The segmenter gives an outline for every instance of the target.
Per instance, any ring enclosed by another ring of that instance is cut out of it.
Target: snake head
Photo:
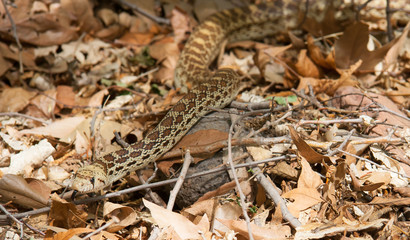
[[[74,177],[71,187],[74,190],[82,193],[95,192],[103,189],[104,188],[109,185],[107,176],[105,173],[104,169],[103,169],[97,165],[91,164],[93,165],[88,165],[83,167],[78,170]]]

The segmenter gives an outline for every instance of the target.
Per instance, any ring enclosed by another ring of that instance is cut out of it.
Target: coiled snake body
[[[260,38],[293,28],[297,26],[304,12],[304,1],[274,1],[273,3],[256,5],[222,11],[212,15],[195,29],[186,44],[175,70],[175,85],[185,90],[187,85],[193,86],[192,90],[185,96],[171,109],[154,129],[141,141],[130,146],[107,154],[99,158],[90,165],[80,168],[75,175],[72,184],[72,189],[81,192],[93,192],[109,186],[115,181],[155,161],[174,146],[200,118],[210,112],[208,107],[217,108],[223,108],[232,101],[237,94],[239,86],[239,75],[230,69],[218,69],[213,75],[208,67],[218,54],[220,48],[224,41],[231,42],[240,40]]]

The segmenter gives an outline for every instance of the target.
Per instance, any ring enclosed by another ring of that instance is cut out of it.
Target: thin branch
[[[245,200],[245,196],[241,188],[240,183],[236,174],[234,163],[232,159],[232,139],[233,129],[237,122],[238,122],[245,116],[243,115],[242,115],[233,122],[230,127],[228,137],[228,162],[231,169],[231,172],[239,192],[240,199],[242,211],[244,217],[246,222],[248,231],[249,239],[253,240],[254,238],[253,237],[251,225],[249,216],[248,216],[246,207],[247,207]]]
[[[2,0],[2,3],[5,11],[8,17],[12,27],[13,36],[14,36],[16,43],[18,47],[19,63],[20,82],[24,85],[26,85],[24,81],[21,79],[21,75],[25,72],[24,71],[22,56],[22,51],[23,49],[21,44],[17,35],[17,28],[13,19],[9,11],[8,10],[6,2],[5,1],[7,0]]]
[[[338,151],[345,154],[356,158],[367,162],[380,168],[386,171],[392,172],[406,178],[410,179],[410,176],[407,175],[390,169],[374,162],[370,160],[359,156],[339,149]]]
[[[85,239],[83,240],[90,238],[95,235],[101,232],[105,229],[106,229],[111,226],[111,225],[115,223],[119,223],[121,221],[116,217],[115,216],[111,219],[105,224],[94,231],[88,234],[84,237],[81,239]]]
[[[0,116],[4,116],[17,117],[27,118],[28,119],[42,123],[44,125],[49,125],[50,123],[50,121],[48,121],[38,118],[25,114],[20,113],[16,112],[2,112],[4,113],[0,113]]]
[[[170,194],[169,200],[167,206],[167,210],[168,210],[172,211],[177,195],[184,181],[190,165],[193,160],[192,155],[191,157],[190,152],[188,149],[185,154],[185,158],[184,161],[180,174],[176,183],[173,189]]]
[[[298,219],[293,216],[288,209],[285,202],[282,198],[279,193],[276,189],[271,183],[263,174],[260,168],[256,166],[251,169],[251,170],[254,174],[257,180],[263,187],[268,195],[275,204],[277,207],[278,205],[281,210],[281,212],[284,219],[289,222],[292,227],[296,229],[297,227],[301,226],[301,224]],[[250,157],[249,159],[248,157],[247,162],[247,163],[251,163],[253,162]]]
[[[0,210],[4,212],[6,215],[6,217],[11,219],[19,225],[20,229],[20,238],[23,239],[24,235],[23,223],[18,220],[17,218],[7,211],[7,210],[1,203],[0,206]]]

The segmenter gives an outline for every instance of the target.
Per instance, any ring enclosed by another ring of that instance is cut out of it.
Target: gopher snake
[[[221,69],[212,74],[208,67],[218,54],[220,48],[224,41],[231,42],[241,40],[260,38],[297,27],[304,14],[305,1],[283,1],[277,0],[273,3],[255,5],[218,12],[210,17],[197,27],[188,40],[177,64],[175,71],[175,85],[184,89],[188,84],[195,87],[186,95],[171,109],[154,129],[141,141],[130,146],[107,154],[99,158],[90,165],[80,168],[75,175],[71,188],[80,192],[90,192],[100,190],[110,185],[115,181],[155,161],[174,146],[199,119],[211,111],[208,107],[217,108],[223,108],[232,101],[237,94],[239,86],[239,77],[232,69]]]

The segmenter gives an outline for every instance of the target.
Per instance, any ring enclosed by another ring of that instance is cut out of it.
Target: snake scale
[[[220,69],[213,73],[209,70],[209,66],[216,57],[223,43],[251,39],[259,39],[266,36],[296,28],[305,13],[305,1],[277,0],[271,3],[266,3],[221,11],[210,16],[194,30],[187,42],[181,54],[175,70],[175,86],[185,90],[189,86],[193,86],[191,90],[178,102],[167,113],[157,126],[140,141],[125,148],[109,153],[98,158],[90,165],[85,166],[79,169],[74,177],[71,188],[79,192],[94,192],[102,189],[128,174],[142,168],[158,159],[175,145],[200,118],[212,111],[207,107],[222,108],[229,104],[237,95],[239,86],[239,75],[231,69]],[[317,6],[308,9],[318,10]]]

